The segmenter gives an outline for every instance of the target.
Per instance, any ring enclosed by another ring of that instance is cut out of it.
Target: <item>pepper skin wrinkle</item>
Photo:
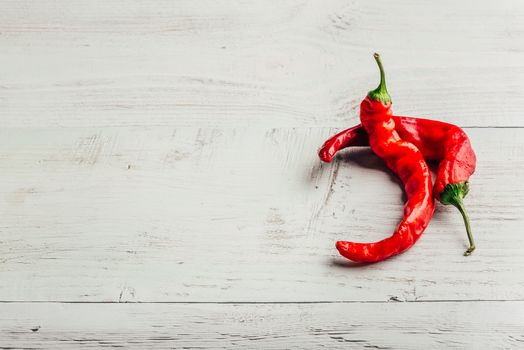
[[[379,87],[369,93],[360,106],[360,117],[362,125],[368,137],[371,148],[401,180],[408,198],[404,208],[404,216],[394,232],[390,237],[374,243],[360,243],[345,241],[336,242],[336,247],[341,255],[353,261],[371,263],[381,261],[405,251],[414,245],[430,222],[434,211],[434,202],[432,194],[431,175],[428,167],[421,152],[413,143],[403,140],[395,129],[395,123],[391,109],[391,99],[386,89],[384,72],[379,55],[375,54],[375,58],[380,69],[381,79]]]
[[[392,116],[395,123],[395,129],[401,138],[414,144],[421,152],[426,160],[431,160],[439,162],[433,193],[435,198],[445,204],[451,204],[457,207],[463,217],[470,246],[464,255],[470,255],[475,248],[468,215],[464,206],[463,199],[468,192],[469,188],[468,180],[475,170],[476,166],[476,156],[473,150],[469,139],[465,132],[458,126],[440,121],[402,116]],[[325,162],[330,162],[338,151],[346,147],[363,146],[369,146],[369,138],[363,126],[360,124],[336,134],[326,141],[319,151],[319,157]]]

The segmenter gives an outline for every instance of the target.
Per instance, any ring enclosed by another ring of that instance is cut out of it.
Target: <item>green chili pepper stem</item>
[[[464,256],[469,256],[475,249],[475,245],[472,234],[468,215],[465,209],[462,198],[461,200],[460,198],[457,205],[455,205],[456,207],[460,212],[463,218],[466,228],[466,230],[470,246],[464,253]]]
[[[475,249],[475,245],[472,234],[471,229],[469,218],[466,210],[464,204],[463,199],[469,191],[469,185],[467,181],[466,182],[454,184],[447,184],[440,196],[441,203],[446,204],[451,204],[457,208],[463,217],[470,246],[464,253],[465,256],[469,256]]]
[[[380,84],[376,89],[369,92],[368,95],[372,100],[376,100],[381,102],[387,104],[391,103],[391,98],[387,90],[385,76],[385,72],[379,54],[375,52],[374,57],[378,65],[380,72]]]

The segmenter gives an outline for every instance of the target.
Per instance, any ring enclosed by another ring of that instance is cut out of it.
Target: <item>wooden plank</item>
[[[280,127],[312,126],[339,127],[357,122],[359,100],[377,83],[378,73],[370,54],[378,50],[383,54],[388,74],[388,84],[398,114],[444,119],[465,126],[524,126],[520,106],[524,105],[524,41],[520,39],[524,30],[524,3],[518,0],[496,1],[361,1],[214,1],[157,1],[154,6],[137,0],[115,1],[99,0],[82,3],[68,0],[24,1],[0,2],[0,65],[5,68],[0,74],[0,120],[3,127],[46,127],[50,126],[85,127],[117,126],[230,127],[247,126]]]
[[[29,349],[81,349],[125,347],[131,349],[213,349],[224,348],[305,349],[325,347],[331,349],[361,348],[366,349],[516,349],[521,348],[524,341],[524,302],[402,303],[394,303],[370,304],[270,304],[260,305],[202,304],[198,305],[166,304],[0,304],[0,347],[6,349],[18,348]]]
[[[403,203],[400,185],[369,150],[354,150],[329,165],[321,164],[316,155],[317,146],[336,130],[321,128],[265,129],[244,128],[212,129],[151,127],[147,128],[59,129],[1,129],[0,137],[0,280],[9,282],[0,284],[0,300],[125,301],[326,301],[389,300],[524,299],[524,276],[514,271],[524,263],[524,238],[522,234],[524,197],[521,175],[524,171],[524,129],[468,129],[478,157],[478,170],[471,182],[472,190],[466,201],[479,248],[469,259],[461,256],[467,242],[461,218],[455,209],[439,205],[431,225],[416,246],[407,253],[380,264],[355,267],[338,256],[333,244],[339,239],[362,241],[377,240],[390,234],[401,216]]]

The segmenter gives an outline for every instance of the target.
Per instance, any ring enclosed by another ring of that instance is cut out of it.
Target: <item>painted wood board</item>
[[[219,348],[236,349],[256,348],[273,349],[302,349],[306,348],[353,349],[520,349],[524,341],[524,302],[405,303],[392,302],[388,303],[282,304],[188,304],[78,304],[44,303],[0,304],[0,348],[61,349],[123,348],[134,349],[215,349]]]
[[[102,127],[106,126],[233,127],[243,126],[276,127],[322,126],[333,127],[357,123],[360,99],[378,83],[378,73],[371,53],[378,51],[382,53],[387,71],[388,84],[397,114],[441,119],[463,126],[524,126],[521,108],[524,103],[524,41],[520,39],[524,30],[524,6],[520,0],[488,1],[323,1],[158,1],[152,4],[134,0],[118,1],[18,1],[2,1],[0,6],[0,119],[2,127]]]
[[[256,128],[212,129],[153,127],[147,128],[61,129],[12,129],[0,131],[0,234],[0,281],[0,301],[247,301],[266,302],[293,301],[385,301],[391,298],[403,300],[489,300],[524,299],[524,278],[515,272],[524,265],[523,217],[524,189],[520,178],[524,170],[524,129],[467,129],[478,156],[478,170],[471,180],[471,192],[466,199],[478,248],[472,257],[462,257],[467,241],[461,217],[456,209],[439,205],[429,228],[419,242],[405,254],[376,265],[355,267],[339,256],[334,246],[336,240],[373,241],[390,235],[403,214],[402,186],[369,149],[349,150],[331,164],[321,164],[316,155],[317,147],[336,130],[323,128],[260,129]]]

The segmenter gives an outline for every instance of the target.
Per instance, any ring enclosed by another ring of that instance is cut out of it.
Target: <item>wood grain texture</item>
[[[0,347],[4,349],[85,349],[102,348],[157,349],[256,349],[297,349],[325,347],[331,349],[478,349],[480,344],[484,349],[521,349],[524,341],[524,302],[452,303],[391,303],[372,304],[307,304],[225,305],[207,304],[201,305],[152,304],[0,304]]]
[[[1,256],[0,280],[11,282],[0,285],[0,300],[135,301],[383,301],[393,297],[402,300],[485,300],[524,299],[524,276],[514,273],[524,266],[523,246],[524,190],[520,178],[524,170],[524,129],[467,129],[478,155],[478,169],[471,181],[472,190],[466,201],[479,249],[467,259],[461,255],[467,243],[461,217],[454,208],[439,206],[433,220],[422,239],[407,253],[380,264],[354,267],[338,256],[334,246],[336,240],[374,241],[391,234],[402,214],[403,203],[401,186],[379,159],[366,149],[349,151],[330,164],[321,164],[316,155],[317,147],[336,130],[317,128],[267,129],[252,128],[238,129],[155,128],[151,127],[64,130],[56,129],[12,129],[0,132]]]
[[[139,1],[5,0],[0,2],[0,299],[0,349],[145,348],[320,348],[435,349],[522,348],[524,337],[524,237],[521,230],[524,224],[524,123],[522,117],[524,97],[524,2],[518,0],[484,1],[288,0],[284,1],[182,0]],[[378,73],[370,54],[377,50],[383,55],[396,114],[439,119],[467,127],[479,160],[467,201],[478,249],[471,258],[461,256],[467,244],[460,216],[453,208],[438,206],[433,221],[417,245],[404,254],[377,265],[356,266],[339,257],[333,245],[338,238],[369,242],[389,235],[401,217],[403,202],[400,184],[368,149],[346,151],[330,164],[321,164],[316,155],[317,147],[334,132],[357,123],[360,99],[378,83]]]
[[[114,1],[16,1],[0,2],[0,111],[2,127],[44,127],[161,126],[221,127],[244,126],[281,127],[314,126],[335,127],[356,123],[360,99],[378,82],[378,73],[371,56],[374,51],[382,52],[388,73],[388,84],[398,114],[442,119],[464,126],[523,126],[521,107],[524,103],[524,40],[524,4],[518,0],[496,1],[359,1],[214,1],[156,1],[154,5],[136,0]]]

